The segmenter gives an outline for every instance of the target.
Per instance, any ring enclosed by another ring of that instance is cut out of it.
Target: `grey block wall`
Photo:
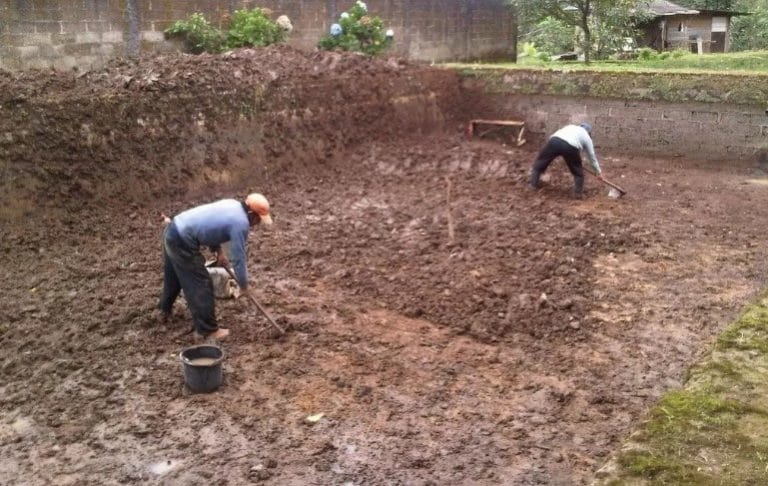
[[[676,103],[653,101],[628,101],[612,99],[496,94],[494,98],[501,112],[525,120],[527,129],[542,139],[565,124],[588,120],[593,124],[595,143],[598,148],[647,155],[715,160],[727,162],[753,159],[756,154],[768,149],[768,117],[764,106],[732,105],[721,103]]]
[[[313,49],[342,11],[354,4],[354,0],[39,0],[0,0],[0,68],[15,70],[29,68],[89,69],[103,65],[113,57],[179,50],[180,44],[166,42],[162,32],[175,21],[183,19],[195,12],[203,13],[212,25],[221,26],[228,15],[237,9],[259,7],[272,9],[274,18],[285,13],[292,20],[294,30],[289,43],[302,49]],[[516,26],[513,13],[504,0],[368,0],[367,4],[370,12],[381,17],[387,27],[395,30],[394,53],[414,59],[427,61],[493,59],[497,58],[514,59],[516,51]]]

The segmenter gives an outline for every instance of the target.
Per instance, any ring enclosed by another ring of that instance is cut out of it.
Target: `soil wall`
[[[282,170],[305,165],[308,171],[357,144],[407,134],[421,134],[443,129],[449,98],[455,98],[460,82],[452,71],[430,69],[395,61],[373,60],[359,56],[325,52],[307,53],[283,45],[265,49],[237,51],[229,55],[195,57],[172,55],[140,63],[120,63],[84,76],[62,73],[41,77],[32,72],[0,75],[0,173],[3,177],[0,189],[0,220],[21,222],[44,206],[50,216],[58,209],[75,210],[119,204],[122,208],[140,205],[149,198],[162,198],[188,194],[211,184],[238,187],[251,183],[265,183]]]
[[[765,104],[767,83],[764,76],[718,76],[671,73],[613,73],[498,70],[494,71],[465,71],[464,86],[478,97],[476,106],[482,106],[486,116],[523,119],[529,132],[528,140],[540,141],[564,124],[588,120],[594,124],[596,145],[601,148],[643,155],[729,161],[762,157],[768,148],[768,112]]]
[[[43,2],[28,0],[0,3],[0,68],[9,69],[36,68],[89,69],[102,66],[111,58],[142,53],[161,53],[179,50],[180,44],[164,40],[163,31],[175,21],[186,18],[192,13],[201,11],[213,25],[220,26],[235,9],[259,7],[269,8],[277,15],[288,15],[294,27],[289,43],[295,47],[311,50],[343,11],[353,4],[353,0],[185,0],[140,2],[133,0],[62,0]],[[369,0],[367,4],[371,12],[383,19],[387,27],[395,30],[395,54],[420,60],[437,61],[449,59],[514,59],[516,50],[516,34],[514,16],[502,0]]]

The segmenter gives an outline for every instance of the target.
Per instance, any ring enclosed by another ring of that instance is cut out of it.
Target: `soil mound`
[[[305,52],[281,45],[263,49],[243,49],[220,55],[194,56],[179,54],[129,61],[116,61],[104,69],[81,74],[50,71],[0,73],[0,102],[5,116],[0,119],[0,170],[4,176],[2,221],[34,216],[42,206],[49,215],[64,206],[69,211],[108,207],[115,202],[139,207],[148,199],[177,197],[213,184],[239,186],[263,183],[287,166],[309,171],[353,145],[413,132],[440,130],[446,111],[440,107],[459,90],[454,73],[424,67],[398,59],[375,59],[351,53]]]

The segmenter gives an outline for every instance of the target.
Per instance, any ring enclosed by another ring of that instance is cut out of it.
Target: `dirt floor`
[[[584,201],[570,199],[571,180],[561,160],[553,164],[547,185],[536,194],[526,189],[525,180],[535,145],[512,148],[496,140],[469,140],[451,129],[445,133],[372,142],[327,162],[321,170],[284,172],[263,190],[274,203],[275,226],[251,234],[249,268],[263,304],[290,331],[280,337],[245,299],[218,301],[219,322],[234,333],[225,343],[224,385],[212,395],[194,395],[185,390],[178,352],[195,341],[185,333],[191,322],[182,298],[170,324],[160,326],[152,316],[162,281],[159,214],[234,194],[214,187],[191,200],[147,201],[136,210],[95,209],[24,226],[19,222],[0,234],[2,262],[0,421],[0,484],[116,484],[120,483],[325,485],[332,484],[585,484],[661,393],[680,384],[686,367],[706,350],[714,337],[765,284],[767,226],[756,223],[756,212],[768,204],[767,175],[753,165],[653,159],[601,153],[605,174],[630,191],[624,199],[607,198],[608,188],[590,178]]]

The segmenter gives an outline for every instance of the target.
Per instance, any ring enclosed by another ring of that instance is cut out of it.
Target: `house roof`
[[[665,0],[653,0],[649,2],[648,10],[652,15],[659,16],[684,15],[695,15],[700,13],[698,10],[690,9]]]

